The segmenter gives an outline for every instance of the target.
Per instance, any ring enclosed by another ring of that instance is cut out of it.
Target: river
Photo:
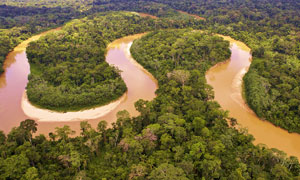
[[[231,42],[231,48],[232,54],[230,60],[220,63],[209,70],[206,75],[207,81],[214,89],[215,95],[215,100],[218,101],[222,108],[229,111],[230,116],[236,118],[238,122],[242,127],[246,127],[255,138],[255,144],[263,143],[270,147],[285,151],[289,155],[293,155],[300,158],[300,135],[294,133],[290,134],[286,130],[276,127],[269,122],[260,120],[248,107],[242,97],[242,91],[241,86],[243,77],[251,63],[250,49],[245,45],[228,37],[223,37]],[[116,112],[126,109],[133,117],[139,114],[134,107],[134,103],[139,99],[152,100],[155,96],[155,90],[158,88],[156,79],[133,60],[129,52],[129,48],[134,40],[140,38],[142,34],[130,36],[116,40],[109,45],[107,53],[106,60],[109,64],[117,66],[122,71],[121,75],[127,86],[128,90],[124,99],[118,106],[107,114],[101,117],[87,120],[95,128],[100,120],[106,120],[109,124],[116,121]],[[12,127],[18,126],[20,122],[28,118],[24,113],[21,107],[22,98],[27,82],[27,77],[30,71],[28,61],[25,50],[28,43],[47,33],[43,33],[23,42],[18,46],[8,55],[4,65],[5,73],[0,76],[0,130],[8,133]],[[61,127],[64,125],[68,125],[79,134],[80,130],[80,121],[54,122],[44,122],[38,121],[38,133],[47,134],[54,131],[55,127]]]
[[[116,115],[118,111],[126,110],[133,116],[137,116],[138,114],[134,107],[135,102],[140,99],[151,100],[156,96],[155,92],[158,87],[157,82],[154,77],[139,65],[135,61],[131,56],[129,50],[133,40],[140,38],[143,34],[136,34],[138,35],[129,36],[117,40],[109,44],[107,51],[106,60],[108,63],[117,67],[122,71],[121,75],[127,86],[128,90],[117,107],[112,110],[108,113],[102,116],[92,119],[85,119],[95,128],[100,120],[106,120],[110,124],[116,121]],[[20,122],[30,117],[24,114],[21,104],[26,85],[28,81],[27,77],[30,72],[30,68],[26,54],[26,48],[29,42],[36,40],[43,35],[47,34],[47,32],[30,38],[19,45],[8,55],[4,65],[5,73],[0,76],[0,84],[0,130],[2,130],[6,133],[8,133],[12,127],[18,126]],[[56,121],[41,121],[37,118],[32,118],[38,121],[38,134],[47,134],[54,131],[56,127],[61,127],[64,125],[68,125],[79,134],[80,132],[80,121],[64,121],[64,119],[60,119],[60,122]],[[57,31],[57,29],[52,31]]]
[[[249,134],[253,135],[255,139],[254,143],[259,144],[261,143],[266,145],[270,148],[276,148],[283,151],[289,155],[292,155],[300,158],[300,135],[295,133],[289,133],[285,130],[275,126],[269,122],[259,119],[251,109],[247,105],[242,96],[242,78],[247,71],[251,63],[251,58],[250,49],[244,44],[229,37],[222,36],[226,39],[230,41],[232,54],[230,60],[218,64],[210,69],[206,74],[207,82],[213,87],[215,95],[215,99],[221,106],[224,110],[228,110],[231,117],[235,118],[240,125],[248,129]]]

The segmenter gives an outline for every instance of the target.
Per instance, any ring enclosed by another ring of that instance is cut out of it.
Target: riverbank
[[[129,36],[116,40],[108,45],[108,49],[111,48],[120,48],[121,42],[129,42],[124,48],[125,52],[124,52],[126,57],[130,62],[141,70],[151,78],[155,83],[158,89],[158,82],[156,78],[140,64],[134,59],[131,55],[130,49],[133,43],[134,42],[130,40],[132,39],[136,40],[141,38],[143,36],[147,34],[149,32],[144,32],[146,33],[142,33]]]
[[[220,36],[230,41],[232,54],[230,60],[219,63],[211,68],[206,73],[206,77],[207,83],[213,87],[216,101],[220,104],[223,109],[228,111],[230,117],[237,119],[238,128],[246,128],[251,135],[255,138],[254,144],[264,144],[270,148],[275,148],[285,152],[288,156],[295,156],[300,158],[300,146],[299,142],[300,138],[299,134],[289,132],[276,126],[269,122],[258,118],[251,108],[247,104],[242,94],[243,77],[247,73],[251,63],[252,58],[250,53],[251,49],[241,42],[233,39],[227,36]]]
[[[42,109],[31,104],[28,99],[25,91],[22,97],[22,101],[21,105],[24,112],[27,116],[33,119],[37,120],[41,122],[57,122],[78,121],[92,119],[96,119],[105,116],[116,109],[119,105],[127,100],[128,91],[117,100],[110,103],[106,105],[85,110],[72,112],[58,112],[45,109]],[[114,41],[107,46],[107,51],[115,49],[123,49],[126,57],[133,66],[140,70],[155,83],[157,89],[158,85],[157,80],[153,77],[154,76],[145,69],[132,58],[130,52],[130,48],[134,39],[137,39],[146,34],[144,33],[140,34],[129,36],[125,37]],[[132,87],[131,83],[127,82],[128,88]],[[116,63],[111,65],[117,65]],[[140,89],[139,87],[134,89]],[[121,64],[122,62],[118,62]]]
[[[39,121],[51,122],[56,121],[54,122],[73,121],[77,121],[81,120],[94,119],[103,116],[107,114],[113,110],[122,102],[126,100],[127,96],[127,92],[122,95],[119,99],[106,105],[99,107],[87,110],[80,111],[74,112],[66,112],[64,113],[60,112],[56,112],[45,109],[41,109],[31,104],[28,99],[25,91],[23,94],[21,106],[25,114],[29,117],[33,119],[35,119]]]

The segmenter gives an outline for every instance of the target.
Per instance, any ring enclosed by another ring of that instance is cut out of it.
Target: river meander
[[[236,118],[238,122],[242,127],[246,127],[255,138],[255,144],[263,143],[270,147],[285,151],[289,155],[300,157],[300,135],[296,134],[291,134],[284,130],[275,126],[268,122],[260,120],[248,107],[242,97],[242,77],[247,71],[251,63],[250,49],[242,43],[234,40],[226,36],[225,39],[230,41],[232,54],[230,60],[219,64],[211,68],[206,74],[207,82],[214,88],[215,96],[215,100],[218,101],[222,108],[229,111],[230,116]],[[134,103],[139,99],[152,100],[155,96],[155,92],[158,87],[156,80],[151,75],[132,59],[129,50],[133,40],[140,38],[142,34],[130,36],[116,40],[109,45],[107,53],[106,60],[109,64],[116,66],[122,71],[121,75],[127,86],[128,90],[124,97],[119,104],[103,116],[91,119],[86,119],[94,128],[98,124],[99,120],[106,120],[109,124],[116,121],[116,112],[126,109],[133,117],[139,114],[134,107]],[[30,72],[28,61],[26,54],[26,48],[29,42],[36,40],[41,36],[46,34],[47,32],[31,38],[17,46],[8,56],[4,64],[5,73],[0,76],[0,130],[8,133],[12,127],[18,126],[20,122],[30,117],[24,114],[21,104],[26,85],[28,81],[27,77]],[[81,121],[64,121],[64,118],[59,121],[38,121],[38,133],[47,134],[54,131],[55,127],[61,127],[64,125],[68,125],[79,134],[80,129],[79,125]],[[34,118],[36,121],[40,118]],[[51,31],[57,31],[57,29]]]
[[[0,79],[0,130],[2,130],[6,133],[8,133],[12,127],[20,125],[18,124],[27,118],[35,119],[38,123],[38,133],[47,134],[54,131],[56,127],[61,127],[64,125],[68,125],[79,134],[80,130],[80,120],[87,120],[95,128],[100,120],[106,120],[110,124],[116,121],[116,115],[118,111],[126,110],[133,116],[137,116],[138,114],[134,107],[134,104],[138,99],[151,100],[155,97],[155,92],[158,87],[157,82],[154,77],[139,65],[135,61],[131,56],[129,50],[133,40],[140,38],[143,34],[139,34],[119,39],[109,44],[107,51],[106,60],[108,63],[117,67],[122,71],[121,75],[127,86],[128,90],[118,104],[103,115],[95,116],[97,117],[86,116],[87,113],[80,117],[72,119],[60,113],[49,113],[43,111],[40,115],[41,109],[36,108],[29,112],[24,113],[21,105],[24,100],[23,96],[27,82],[28,82],[27,77],[30,72],[30,69],[26,55],[26,48],[29,42],[36,40],[46,33],[42,33],[23,42],[19,45],[8,55],[4,66],[5,72]],[[61,115],[62,118],[58,119],[56,118]],[[71,115],[77,112],[70,112]]]
[[[242,78],[247,71],[251,63],[251,58],[250,49],[244,44],[229,37],[224,37],[225,39],[230,41],[232,54],[230,60],[218,64],[210,69],[206,74],[207,82],[213,87],[215,95],[215,99],[221,106],[224,110],[228,110],[231,117],[234,117],[241,126],[247,128],[249,133],[253,135],[255,139],[254,143],[259,144],[261,143],[266,145],[270,148],[276,148],[285,152],[289,155],[292,155],[300,158],[300,135],[295,133],[288,133],[287,131],[275,126],[269,122],[259,119],[251,109],[247,105],[242,96]]]

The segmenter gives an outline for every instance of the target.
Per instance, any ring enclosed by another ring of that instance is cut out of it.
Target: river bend
[[[238,122],[242,127],[246,127],[255,138],[255,144],[264,143],[270,148],[276,148],[284,151],[289,155],[293,155],[300,158],[300,135],[293,133],[288,133],[287,131],[275,126],[268,122],[260,120],[246,104],[242,96],[242,78],[247,71],[251,63],[250,49],[244,44],[240,42],[224,36],[225,39],[230,41],[232,54],[230,60],[218,64],[210,69],[206,74],[207,82],[213,87],[215,94],[215,100],[218,101],[222,108],[229,111],[230,116],[236,118]],[[116,40],[109,45],[107,53],[106,60],[109,64],[116,66],[122,71],[121,75],[127,86],[128,90],[123,99],[115,108],[103,116],[92,119],[87,119],[94,128],[98,124],[99,120],[106,120],[109,124],[116,121],[116,112],[126,109],[133,117],[139,114],[134,107],[134,103],[139,99],[152,100],[155,96],[155,92],[158,87],[156,80],[131,57],[129,50],[133,40],[140,38],[142,34],[130,36]],[[7,133],[14,127],[19,125],[19,123],[29,117],[25,115],[21,107],[22,98],[27,82],[27,77],[30,72],[30,69],[26,55],[26,48],[29,42],[36,40],[47,33],[46,32],[31,38],[17,46],[7,57],[4,63],[5,72],[0,77],[0,129]],[[38,133],[47,134],[54,131],[55,127],[61,127],[64,125],[68,125],[73,129],[79,133],[80,129],[80,121],[56,122],[46,121],[44,122],[38,121]],[[57,31],[57,29],[51,31]]]

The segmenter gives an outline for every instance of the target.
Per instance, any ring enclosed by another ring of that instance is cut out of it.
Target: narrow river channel
[[[260,120],[248,107],[242,97],[242,77],[246,72],[251,63],[250,49],[242,43],[234,40],[228,37],[224,37],[231,42],[231,48],[232,54],[230,60],[220,63],[209,70],[206,75],[207,82],[214,88],[215,96],[215,100],[219,102],[222,108],[229,111],[230,116],[236,118],[238,122],[242,127],[246,127],[255,138],[255,144],[263,143],[270,147],[285,151],[289,155],[293,155],[300,158],[300,135],[296,134],[291,134],[284,130],[275,126],[268,122]],[[106,120],[109,124],[116,121],[116,112],[126,109],[133,117],[139,114],[134,107],[134,103],[139,99],[152,100],[155,96],[155,92],[158,87],[156,79],[133,60],[129,52],[129,48],[134,40],[139,38],[144,34],[139,34],[119,39],[111,43],[108,47],[106,59],[108,63],[117,67],[122,71],[121,75],[127,86],[128,90],[119,104],[109,112],[102,116],[92,119],[85,119],[95,128],[100,120]],[[36,40],[41,36],[47,33],[43,33],[23,42],[18,46],[8,55],[4,65],[5,73],[0,76],[0,129],[7,133],[14,127],[19,125],[19,123],[29,117],[25,115],[21,106],[23,96],[27,82],[27,77],[30,72],[28,61],[26,54],[26,48],[29,42]],[[65,121],[62,118],[61,121],[38,121],[38,133],[47,134],[54,131],[56,127],[61,127],[64,125],[68,125],[79,134],[80,130],[80,121]],[[37,117],[33,119],[39,120]]]
[[[85,119],[95,128],[100,120],[106,120],[110,124],[116,121],[116,115],[118,111],[126,110],[133,116],[137,116],[138,114],[134,107],[134,104],[138,99],[151,100],[155,97],[155,92],[158,87],[157,82],[152,75],[135,62],[135,61],[131,56],[129,50],[133,40],[140,38],[143,34],[139,34],[137,35],[129,36],[117,40],[109,44],[107,51],[106,60],[108,63],[115,66],[122,71],[121,75],[127,86],[128,90],[119,104],[105,115],[91,119]],[[25,50],[29,42],[37,39],[42,35],[38,35],[22,43],[14,49],[14,51],[9,54],[5,62],[5,73],[1,76],[0,83],[1,84],[0,89],[0,130],[3,130],[7,134],[13,126],[18,126],[21,121],[29,117],[25,115],[21,106],[22,102],[22,97],[24,93],[27,82],[28,82],[27,77],[30,72],[28,61]],[[68,125],[79,134],[80,132],[80,121],[72,120],[74,121],[64,121],[64,119],[60,119],[60,121],[53,121],[53,117],[50,116],[48,121],[44,119],[41,122],[39,118],[32,118],[38,121],[38,133],[47,134],[54,131],[56,127],[61,127],[64,125]],[[39,117],[39,114],[35,114],[34,117]],[[79,116],[78,120],[83,120]],[[54,113],[53,116],[58,115]]]
[[[210,69],[206,74],[207,82],[213,87],[215,94],[215,99],[221,106],[224,110],[228,110],[230,116],[236,118],[238,123],[243,127],[247,128],[249,133],[253,135],[255,139],[255,144],[261,143],[266,145],[270,148],[276,148],[285,152],[289,155],[292,155],[300,158],[300,135],[295,133],[288,133],[287,131],[275,126],[269,122],[259,119],[251,109],[247,105],[242,96],[242,78],[247,71],[251,63],[250,49],[244,44],[229,37],[224,37],[225,39],[230,41],[232,54],[230,60],[218,64]]]

